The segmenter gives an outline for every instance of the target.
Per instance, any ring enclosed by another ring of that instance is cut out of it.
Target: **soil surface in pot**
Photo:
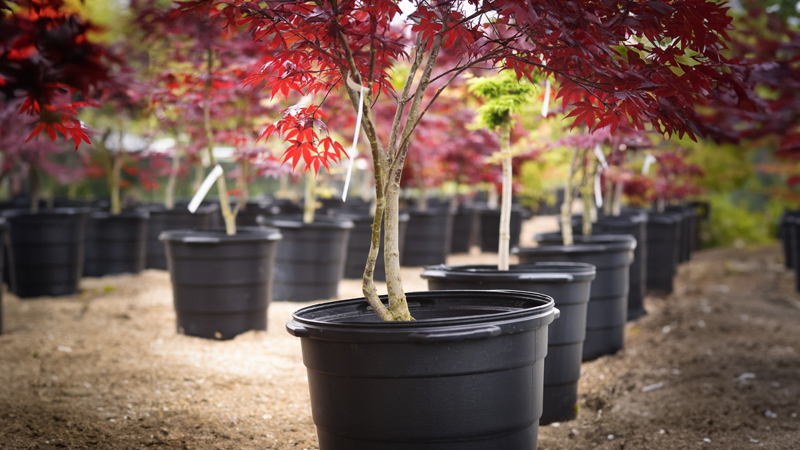
[[[138,448],[212,450],[317,449],[317,442],[309,404],[306,370],[301,361],[300,341],[284,331],[284,324],[301,304],[273,303],[270,307],[269,332],[248,332],[232,340],[219,342],[176,335],[168,272],[148,269],[141,274],[83,280],[81,295],[20,301],[12,294],[4,294],[5,334],[0,335],[0,444],[3,449],[57,449]],[[648,449],[675,450],[691,448],[726,449],[797,449],[800,422],[800,295],[794,292],[794,275],[785,269],[778,244],[751,250],[718,250],[697,252],[691,262],[680,266],[675,292],[667,297],[648,297],[645,301],[649,314],[627,328],[625,351],[582,365],[578,420],[540,428],[538,449]],[[522,244],[528,246],[533,233],[557,229],[551,217],[526,221]],[[402,268],[407,290],[424,290],[427,282],[418,277],[422,268]],[[448,264],[494,264],[494,254],[477,256],[460,255],[448,257]],[[359,280],[343,280],[339,290],[343,298],[361,296]]]

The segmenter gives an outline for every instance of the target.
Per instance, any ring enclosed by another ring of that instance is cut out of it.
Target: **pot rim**
[[[94,220],[119,219],[148,219],[150,214],[149,211],[138,209],[134,209],[132,210],[124,210],[118,214],[113,214],[109,211],[101,211],[95,210],[90,212],[89,218]]]
[[[227,235],[224,229],[219,228],[203,230],[193,230],[189,229],[169,230],[161,232],[158,237],[159,241],[164,242],[179,242],[185,244],[234,244],[250,242],[269,241],[276,241],[282,239],[282,235],[277,228],[267,227],[237,227],[237,235]]]
[[[215,212],[219,209],[219,204],[201,204],[197,209],[195,213],[191,213],[188,209],[182,205],[175,205],[173,209],[169,210],[162,204],[153,204],[140,207],[140,209],[147,211],[151,214],[168,215],[172,214],[176,215],[181,214],[212,213]]]
[[[33,212],[28,208],[19,208],[3,210],[1,215],[5,218],[31,217],[60,216],[87,214],[95,210],[91,207],[57,207],[59,208],[41,209],[37,212]]]
[[[581,282],[594,280],[596,276],[596,268],[592,264],[565,262],[536,262],[538,263],[518,264],[510,265],[508,271],[498,270],[496,265],[471,265],[449,266],[444,264],[426,267],[420,276],[425,279],[434,278],[442,278],[452,280],[505,281],[529,281],[559,283]]]
[[[295,215],[276,215],[274,216],[260,215],[255,219],[259,225],[277,228],[294,229],[351,229],[355,227],[354,221],[321,215],[315,215],[315,221],[309,224],[303,223],[301,216]]]
[[[551,322],[561,314],[555,307],[552,297],[539,293],[509,290],[442,290],[433,291],[407,292],[406,297],[412,314],[425,306],[432,307],[438,299],[443,303],[437,306],[441,311],[456,310],[454,306],[459,300],[482,313],[469,315],[395,322],[381,322],[364,297],[316,304],[299,309],[292,314],[292,320],[286,323],[287,332],[297,337],[339,342],[444,342],[490,338],[505,334],[517,333],[537,329]],[[381,299],[384,303],[388,302],[387,296],[382,294]],[[366,322],[347,319],[368,318]],[[470,306],[470,301],[480,304]]]
[[[374,214],[367,212],[367,213],[355,211],[330,209],[327,217],[331,217],[348,220],[355,221],[368,220],[372,221]],[[406,211],[401,211],[398,215],[398,222],[408,222],[410,219],[410,214]]]
[[[515,254],[526,253],[535,253],[544,254],[551,253],[555,254],[568,253],[604,253],[606,252],[634,250],[637,246],[637,242],[634,236],[627,234],[607,234],[587,236],[575,236],[576,243],[570,246],[566,246],[562,244],[549,244],[552,242],[561,242],[561,233],[557,232],[553,233],[540,233],[535,235],[534,240],[541,245],[534,247],[515,247],[511,252]]]

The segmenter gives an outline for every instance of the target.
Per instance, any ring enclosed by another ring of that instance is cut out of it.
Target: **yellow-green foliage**
[[[469,88],[470,92],[482,99],[485,103],[478,108],[479,123],[483,126],[492,130],[496,130],[504,124],[513,124],[512,114],[519,113],[525,105],[531,102],[536,92],[536,87],[525,80],[517,80],[515,73],[511,71],[504,71],[495,76],[469,79]]]

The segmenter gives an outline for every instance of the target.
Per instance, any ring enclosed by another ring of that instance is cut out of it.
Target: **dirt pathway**
[[[298,340],[285,333],[283,325],[301,304],[275,303],[270,307],[269,331],[246,333],[229,342],[217,342],[176,335],[168,273],[150,270],[140,275],[85,279],[81,296],[21,301],[9,294],[4,295],[6,334],[0,336],[0,449],[108,449],[316,449],[316,439],[308,402],[307,385]],[[750,250],[703,251],[681,268],[675,295],[665,298],[647,298],[648,315],[628,328],[627,350],[583,366],[579,419],[540,429],[539,449],[738,449],[743,448],[800,449],[800,297],[793,291],[793,275],[783,270],[777,245]],[[416,268],[404,269],[408,291],[425,289]],[[359,296],[359,281],[344,281],[339,290],[342,298]],[[526,237],[543,223],[526,223]],[[476,261],[467,256],[457,256],[450,263]],[[492,264],[494,255],[481,255],[478,260]]]

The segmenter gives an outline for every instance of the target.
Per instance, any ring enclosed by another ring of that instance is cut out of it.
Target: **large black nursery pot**
[[[478,210],[474,205],[468,204],[460,204],[453,217],[451,244],[449,253],[469,253],[472,246],[479,245],[480,235],[480,220],[478,214]]]
[[[57,208],[33,213],[27,210],[9,210],[2,212],[9,225],[10,259],[12,263],[10,273],[10,289],[20,298],[44,296],[60,296],[76,294],[79,289],[79,282],[83,269],[85,244],[84,240],[87,217],[90,210],[79,208]]]
[[[272,216],[281,214],[281,207],[270,199],[265,200],[248,200],[244,208],[240,209],[237,213],[236,220],[236,224],[239,226],[253,227],[258,226],[258,216]],[[220,224],[224,225],[220,209],[218,220]],[[231,209],[235,208],[236,203],[232,203]]]
[[[487,207],[480,210],[480,245],[482,252],[497,253],[499,248],[500,209],[491,209]],[[527,211],[519,205],[513,205],[510,218],[510,246],[514,247],[519,245],[523,219],[527,216]]]
[[[547,353],[548,326],[557,315],[552,298],[537,293],[514,291],[436,291],[407,293],[408,304],[415,321],[382,323],[363,298],[316,305],[297,310],[286,329],[301,340],[303,359],[307,369],[313,419],[317,428],[320,450],[489,450],[535,450],[542,405],[544,358]]]
[[[588,264],[559,262],[543,263],[523,265],[511,265],[508,271],[499,271],[496,266],[430,266],[420,275],[427,280],[429,290],[475,289],[479,290],[508,289],[536,292],[552,297],[561,315],[548,329],[548,350],[545,362],[542,415],[539,421],[540,425],[570,420],[576,418],[581,363],[591,282],[595,277],[595,267]]]
[[[681,228],[679,258],[678,263],[689,261],[691,258],[691,254],[695,245],[694,243],[696,236],[695,230],[697,226],[697,213],[693,208],[683,205],[670,205],[665,208],[665,212],[670,213],[678,214],[682,217],[681,224]]]
[[[424,211],[413,209],[409,210],[409,220],[406,235],[406,240],[402,255],[402,266],[425,266],[445,263],[451,246],[453,223],[453,213],[447,208],[441,208],[430,208]]]
[[[146,208],[150,215],[147,224],[146,263],[145,267],[149,269],[155,269],[168,270],[165,246],[159,239],[161,233],[168,230],[205,230],[213,227],[219,205],[208,205],[200,206],[193,214],[184,207],[176,207],[170,211],[162,205],[151,205]]]
[[[627,321],[633,321],[646,314],[644,307],[644,299],[647,293],[648,283],[647,276],[648,250],[647,241],[648,213],[643,210],[626,210],[619,216],[599,216],[592,228],[592,234],[599,235],[611,234],[616,235],[632,235],[636,239],[637,245],[634,251],[634,260],[630,267],[630,285],[628,299],[628,306]],[[582,231],[582,216],[572,216],[573,235],[580,235]]]
[[[96,277],[126,273],[139,273],[145,268],[147,243],[147,224],[149,217],[149,212],[142,210],[129,210],[115,215],[105,211],[94,211],[89,214],[86,226],[85,257],[83,275],[89,277]]]
[[[339,281],[343,278],[349,238],[354,223],[349,220],[317,215],[313,223],[305,224],[300,216],[263,216],[258,220],[261,225],[277,228],[281,231],[283,238],[277,247],[275,272],[273,290],[273,298],[278,301],[307,301],[337,298]]]
[[[673,293],[675,275],[682,250],[683,214],[650,212],[648,216],[647,233],[647,253],[648,257],[647,268],[647,277],[648,291],[663,294]]]
[[[596,277],[592,284],[587,316],[586,335],[583,348],[583,361],[591,360],[607,354],[613,354],[624,347],[624,335],[627,311],[630,265],[633,261],[633,253],[637,244],[635,238],[630,235],[611,235],[575,236],[575,245],[563,246],[560,233],[536,234],[537,247],[528,247],[513,249],[519,256],[520,264],[555,261],[578,262],[590,264],[596,266]]]
[[[273,272],[277,241],[282,238],[280,232],[273,228],[239,227],[236,235],[227,235],[224,230],[169,230],[161,233],[160,239],[165,245],[172,286],[178,333],[212,339],[231,339],[241,333],[251,330],[267,330],[267,311],[271,299]]]
[[[348,240],[344,273],[344,278],[357,279],[362,279],[371,244],[373,216],[368,213],[360,213],[347,210],[330,210],[329,214],[340,219],[352,221],[354,225]],[[380,240],[381,244],[375,266],[373,279],[377,281],[385,281],[385,264],[383,246],[383,225]],[[399,213],[398,235],[400,255],[402,256],[409,217],[407,213]]]

